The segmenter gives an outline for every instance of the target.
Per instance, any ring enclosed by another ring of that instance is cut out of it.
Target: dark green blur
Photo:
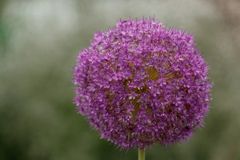
[[[210,1],[186,0],[179,1],[171,0],[167,1],[163,0],[135,0],[131,1],[123,0],[36,0],[0,0],[0,160],[137,160],[137,150],[124,150],[116,149],[114,145],[99,137],[99,133],[91,129],[82,115],[77,114],[72,100],[75,95],[71,80],[73,77],[72,68],[75,64],[76,57],[81,50],[88,47],[95,31],[105,31],[120,19],[130,17],[134,18],[151,17],[155,16],[155,18],[169,27],[181,28],[188,31],[194,35],[197,44],[210,67],[209,76],[214,83],[212,91],[213,97],[210,113],[205,120],[205,127],[195,133],[187,143],[177,144],[166,149],[158,145],[146,151],[146,160],[240,160],[240,152],[240,53],[240,14],[238,10],[239,2],[235,0],[223,1],[214,0]]]

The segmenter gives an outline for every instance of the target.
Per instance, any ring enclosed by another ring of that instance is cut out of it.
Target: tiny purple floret
[[[139,20],[134,20],[129,18],[126,20],[120,20],[114,28],[110,28],[107,32],[96,32],[89,48],[81,51],[77,58],[77,64],[74,68],[74,78],[73,82],[76,87],[76,95],[74,99],[78,112],[86,117],[92,127],[100,132],[101,137],[113,142],[116,146],[124,149],[135,148],[146,149],[144,148],[158,144],[166,146],[188,139],[194,132],[194,128],[203,126],[205,116],[209,110],[210,91],[212,84],[207,76],[208,66],[196,46],[192,35],[181,30],[172,28],[169,29],[154,19],[146,18]]]

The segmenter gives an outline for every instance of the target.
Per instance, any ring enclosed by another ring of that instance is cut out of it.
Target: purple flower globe
[[[74,68],[74,83],[76,87],[76,96],[74,99],[78,112],[86,117],[93,128],[100,132],[101,138],[105,138],[113,143],[118,147],[126,149],[133,148],[139,148],[143,151],[147,147],[159,144],[166,146],[188,139],[194,132],[194,128],[203,126],[204,122],[204,117],[209,111],[210,90],[212,85],[207,76],[208,66],[196,46],[192,35],[181,30],[172,28],[168,29],[162,24],[153,19],[143,19],[139,20],[128,19],[119,21],[114,28],[110,28],[107,32],[96,32],[89,48],[81,51],[77,58],[77,64]]]

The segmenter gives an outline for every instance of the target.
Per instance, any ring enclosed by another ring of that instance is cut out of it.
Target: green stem
[[[145,160],[145,151],[140,149],[138,149],[138,160]]]

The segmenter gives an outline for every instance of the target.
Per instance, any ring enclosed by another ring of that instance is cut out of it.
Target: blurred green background
[[[197,43],[210,67],[209,76],[215,85],[212,90],[213,98],[211,102],[212,108],[209,115],[205,120],[206,126],[195,133],[188,143],[184,143],[167,148],[156,146],[146,151],[146,160],[240,160],[240,154],[240,43],[240,0],[183,0],[179,1],[173,0],[132,0],[24,0],[0,0],[0,160],[129,160],[137,159],[137,150],[122,151],[109,142],[99,138],[99,134],[90,128],[84,117],[76,113],[73,102],[74,92],[73,85],[71,81],[73,77],[72,68],[75,64],[76,57],[81,50],[88,47],[93,34],[97,30],[105,31],[112,26],[121,18],[139,18],[152,16],[169,27],[181,28],[193,33]]]

